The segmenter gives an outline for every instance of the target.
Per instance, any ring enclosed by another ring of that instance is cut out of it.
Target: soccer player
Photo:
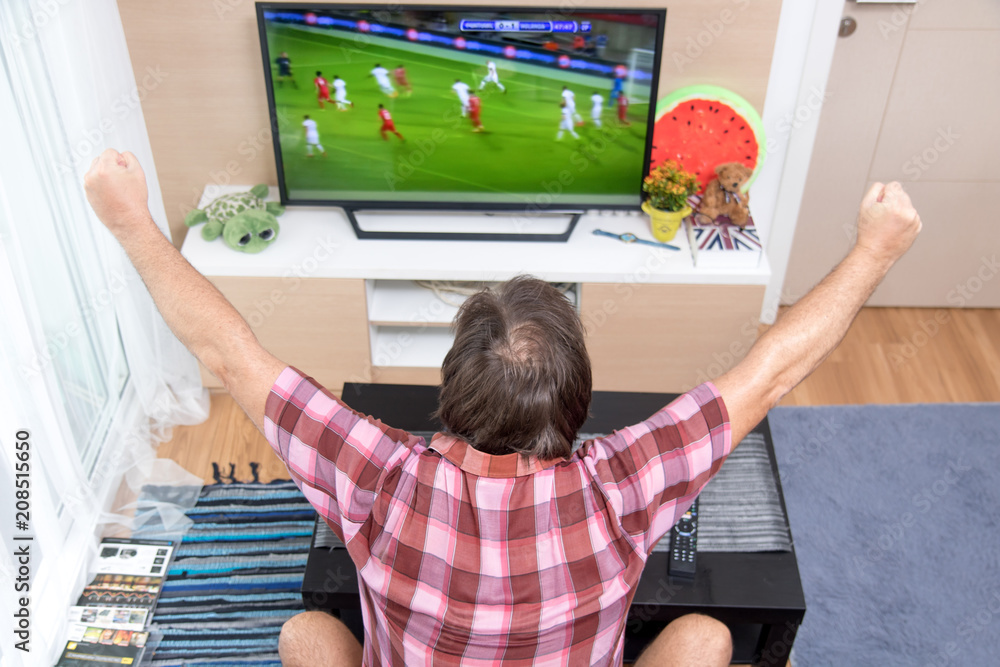
[[[321,71],[316,71],[316,77],[314,80],[314,84],[317,92],[319,108],[326,110],[325,109],[324,101],[329,102],[330,100],[330,94],[328,81],[323,77]]]
[[[397,85],[406,90],[406,96],[410,96],[412,93],[412,87],[408,81],[406,71],[404,65],[400,64],[393,72]]]
[[[353,107],[354,103],[346,99],[346,84],[339,76],[335,75],[333,82],[333,86],[335,91],[334,98],[338,110],[342,111],[346,111],[348,105]]]
[[[466,117],[468,115],[469,107],[469,95],[470,87],[459,79],[456,79],[452,87],[459,99],[461,104],[461,113],[462,117]]]
[[[568,109],[572,119],[576,121],[577,125],[583,125],[583,118],[576,112],[575,95],[567,86],[563,86],[562,97]]]
[[[603,97],[595,90],[591,97],[592,103],[592,113],[591,111],[592,120],[596,127],[600,128],[602,126],[601,117],[603,109]]]
[[[290,79],[293,86],[298,90],[298,86],[291,71],[291,63],[287,52],[281,52],[280,56],[274,60],[278,70],[278,83],[279,87],[283,87],[284,79]]]
[[[628,125],[632,124],[626,120],[626,116],[629,100],[623,91],[619,93],[617,98],[618,116],[618,120],[624,125]]]
[[[481,90],[486,86],[487,83],[493,82],[505,95],[506,89],[499,81],[495,62],[491,60],[487,60],[487,67],[488,71],[486,76],[482,81],[478,89]]]
[[[477,94],[473,90],[470,94],[468,99],[469,115],[475,132],[482,132],[484,128],[481,123],[480,119],[481,101]]]
[[[382,125],[380,130],[383,140],[387,140],[386,131],[391,132],[397,136],[401,141],[405,141],[404,137],[396,130],[390,113],[381,103],[378,106],[379,111],[378,112],[379,116],[382,120]]]
[[[311,119],[309,115],[305,115],[302,125],[305,133],[307,157],[313,157],[313,145],[319,150],[324,157],[327,155],[325,150],[321,143],[316,122]]]
[[[623,94],[624,78],[622,77],[616,77],[614,81],[613,87],[611,92],[609,96],[609,106],[612,106],[617,99],[619,95]]]
[[[391,83],[388,76],[389,75],[389,71],[376,62],[375,67],[371,70],[370,75],[374,77],[382,92],[390,97],[395,97],[398,95]]]
[[[561,141],[564,131],[569,131],[574,139],[579,139],[579,135],[574,131],[573,122],[573,113],[572,106],[571,108],[564,99],[560,104],[562,111],[562,117],[556,139]]]

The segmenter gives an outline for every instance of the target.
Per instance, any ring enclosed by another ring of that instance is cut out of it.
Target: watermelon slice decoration
[[[765,134],[760,116],[746,100],[735,93],[717,86],[700,85],[681,88],[657,102],[651,159],[651,169],[672,158],[697,176],[701,184],[701,191],[715,176],[714,167],[727,162],[740,162],[752,169],[753,173],[747,186],[753,182],[761,170],[764,159]]]

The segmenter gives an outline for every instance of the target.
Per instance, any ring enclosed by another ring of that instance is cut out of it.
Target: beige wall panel
[[[911,7],[900,5],[898,10],[911,15],[909,22],[910,30],[936,30],[959,29],[977,30],[986,29],[1000,29],[1000,4],[995,0],[919,0],[917,4]]]
[[[280,359],[314,378],[335,393],[339,393],[345,381],[367,382],[371,380],[369,343],[364,280],[302,278],[293,291],[282,278],[211,277],[209,278],[251,325],[263,347]],[[222,385],[203,370],[206,386],[217,387]]]
[[[441,372],[439,368],[414,367],[372,367],[372,382],[378,384],[409,384],[438,386],[441,381]]]
[[[277,184],[254,5],[250,0],[119,0],[119,6],[136,78],[141,82],[148,67],[159,68],[165,79],[153,90],[147,91],[142,105],[174,241],[179,247],[185,233],[183,214],[196,205],[206,183]],[[696,83],[711,83],[731,88],[762,110],[782,0],[629,0],[627,6],[668,7],[660,95],[681,86]],[[606,0],[588,0],[577,2],[513,2],[525,6],[604,7],[617,4]],[[467,0],[460,4],[497,4],[492,0],[479,3]]]
[[[588,284],[583,284],[580,309],[587,336],[587,347],[592,360],[595,390],[683,392],[700,383],[721,375],[744,356],[756,338],[765,286],[751,286],[619,284]]]
[[[870,176],[875,181],[892,179],[964,181],[1000,180],[995,150],[1000,144],[1000,124],[997,120],[1000,103],[1000,30],[910,31],[900,58]]]
[[[1000,190],[1000,182],[963,182],[955,183],[919,181],[903,183],[921,215],[923,230],[912,248],[896,265],[869,301],[869,305],[888,306],[1000,308],[1000,232],[997,221],[995,199]]]
[[[846,253],[850,245],[858,207],[867,183],[868,172],[889,94],[894,70],[904,39],[904,30],[884,34],[879,24],[892,19],[894,7],[885,5],[850,6],[848,13],[859,22],[855,34],[838,40],[828,83],[828,98],[823,107],[783,289],[783,302],[794,302],[819,281]]]

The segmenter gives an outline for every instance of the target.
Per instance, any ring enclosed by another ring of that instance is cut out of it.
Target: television
[[[281,201],[287,205],[327,205],[343,207],[359,236],[380,237],[362,232],[355,214],[364,211],[408,211],[412,220],[427,219],[419,212],[510,212],[534,218],[569,213],[572,221],[562,233],[537,235],[544,240],[566,240],[581,211],[596,209],[632,209],[641,205],[641,181],[648,171],[666,11],[662,9],[448,6],[257,3],[257,15]],[[402,233],[388,233],[391,238],[425,238],[420,230],[407,231],[403,221]],[[504,239],[513,235],[502,233],[485,236]]]

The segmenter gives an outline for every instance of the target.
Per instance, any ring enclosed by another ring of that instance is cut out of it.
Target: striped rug
[[[300,591],[315,514],[293,482],[279,479],[269,484],[240,482],[205,486],[196,505],[186,513],[195,522],[185,536],[172,563],[152,622],[163,634],[151,662],[158,666],[194,664],[224,667],[239,665],[280,665],[277,648],[280,628],[287,619],[303,610]]]

